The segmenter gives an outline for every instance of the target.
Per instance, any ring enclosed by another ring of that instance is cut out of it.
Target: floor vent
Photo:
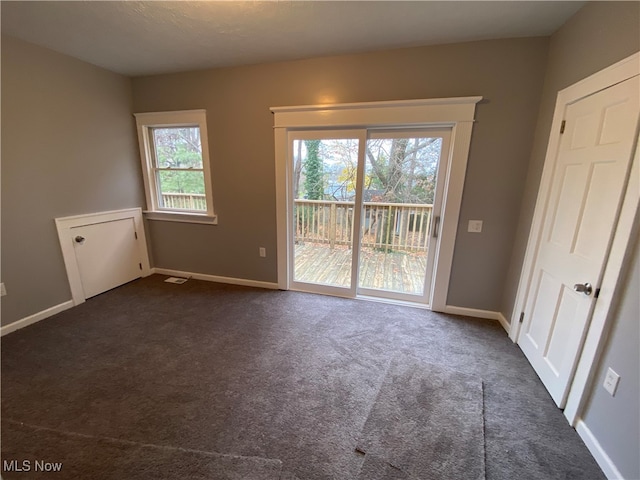
[[[188,279],[186,278],[170,277],[166,279],[165,282],[169,283],[178,284],[182,284],[188,281]]]

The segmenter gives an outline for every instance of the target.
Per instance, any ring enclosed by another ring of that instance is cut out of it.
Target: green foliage
[[[162,193],[177,193],[200,194],[205,194],[203,171],[159,171],[159,178]]]
[[[186,127],[184,128],[157,128],[153,130],[154,146],[158,168],[185,169],[194,169],[193,171],[177,170],[159,170],[159,180],[162,193],[180,193],[205,194],[204,182],[201,141],[199,127]]]
[[[432,204],[434,200],[436,175],[442,144],[441,138],[421,136],[411,138],[395,137],[388,138],[368,139],[366,146],[366,162],[364,174],[364,187],[365,201],[401,203]],[[358,141],[326,139],[324,140],[296,140],[298,155],[295,160],[294,187],[296,198],[349,200],[354,198],[355,191],[358,150]]]
[[[307,198],[313,200],[319,200],[323,199],[324,193],[323,170],[323,165],[319,156],[320,140],[306,140],[305,144],[307,151],[307,157],[303,166],[305,177],[304,185]]]

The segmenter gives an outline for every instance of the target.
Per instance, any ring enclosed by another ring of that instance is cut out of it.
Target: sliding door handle
[[[439,230],[440,218],[441,217],[437,216],[433,218],[432,231],[432,236],[433,238],[437,238],[439,234]]]

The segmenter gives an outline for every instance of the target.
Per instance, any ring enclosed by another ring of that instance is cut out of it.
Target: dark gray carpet
[[[264,290],[190,280],[183,285],[168,284],[158,275],[133,282],[94,298],[81,305],[2,338],[2,418],[61,431],[147,444],[232,455],[282,460],[282,470],[302,480],[325,479],[357,479],[365,458],[354,449],[392,357],[409,356],[484,379],[486,470],[487,479],[605,479],[594,460],[550,398],[522,354],[497,322],[448,316],[418,309],[308,294]]]
[[[427,363],[413,357],[399,356],[394,358],[363,429],[357,447],[359,451],[374,455],[410,476],[426,480],[439,480],[445,478],[464,478],[470,480],[481,480],[485,478],[482,382],[479,378]]]
[[[374,455],[367,454],[357,480],[415,480],[403,471],[393,466],[387,461]]]
[[[24,468],[24,460],[28,461],[28,472],[3,472],[3,478],[7,480],[24,478],[35,479],[63,478],[68,479],[116,480],[142,480],[146,479],[169,480],[181,478],[193,480],[279,480],[282,466],[281,461],[249,457],[241,457],[167,447],[139,444],[131,442],[62,432],[4,420],[2,426],[2,438],[3,460],[18,460],[18,464]],[[42,465],[42,461],[61,464],[59,469],[49,471]]]

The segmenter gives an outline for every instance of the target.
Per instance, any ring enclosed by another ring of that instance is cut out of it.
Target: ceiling
[[[279,1],[3,1],[1,5],[1,32],[40,45],[122,74],[134,76],[286,60],[405,47],[511,37],[546,36],[554,32],[586,2],[570,1],[443,1]]]

